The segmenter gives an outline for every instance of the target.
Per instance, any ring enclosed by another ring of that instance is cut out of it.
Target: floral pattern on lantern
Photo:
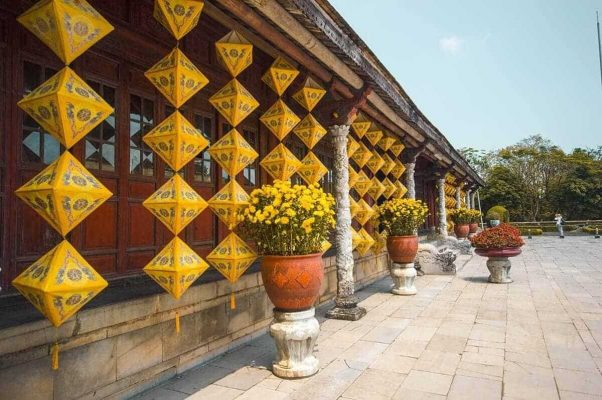
[[[300,177],[308,184],[318,184],[320,180],[328,171],[328,170],[313,152],[309,151],[301,162],[303,164],[299,168],[297,172]]]
[[[277,57],[270,67],[262,77],[263,82],[280,96],[282,96],[286,90],[292,83],[299,74],[298,70],[282,57]]]
[[[210,102],[231,125],[235,127],[253,112],[259,105],[257,101],[246,88],[245,88],[235,79],[233,79],[209,99]]]
[[[249,203],[249,196],[241,186],[234,180],[230,180],[225,186],[208,201],[209,206],[222,222],[231,230],[239,223],[237,212],[246,207]]]
[[[260,121],[281,141],[288,135],[299,122],[300,118],[296,115],[293,112],[280,98],[260,117]]]
[[[305,82],[302,88],[298,91],[292,96],[302,107],[311,112],[318,103],[324,96],[327,92],[320,85],[315,82],[312,78],[308,77]]]
[[[306,146],[311,150],[326,134],[326,130],[310,113],[307,116],[303,118],[299,124],[295,127],[293,131]]]
[[[234,283],[238,280],[257,258],[257,254],[236,234],[232,232],[206,257],[207,261],[223,275],[229,282]]]
[[[280,142],[268,155],[266,155],[260,164],[270,175],[273,179],[285,181],[289,180],[292,175],[301,167],[302,163],[295,157],[293,153],[289,150]]]
[[[253,60],[253,53],[252,55],[253,46],[250,42],[236,31],[231,31],[226,35],[215,43],[215,45],[219,62],[228,70],[232,77],[236,77],[244,70],[252,64]]]
[[[257,159],[258,154],[236,129],[233,129],[212,145],[208,151],[211,157],[231,176],[235,176],[247,166]]]
[[[194,28],[197,26],[202,11],[204,6],[204,2],[196,0],[155,0],[154,15],[155,19],[166,29],[170,32],[175,39],[180,40]]]

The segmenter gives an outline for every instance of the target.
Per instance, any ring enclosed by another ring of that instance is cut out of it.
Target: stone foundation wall
[[[191,287],[180,300],[176,301],[167,293],[83,311],[56,330],[45,320],[0,330],[0,399],[46,400],[123,398],[128,397],[186,370],[196,366],[265,332],[272,319],[272,306],[262,286],[260,272],[243,276],[235,286],[237,309],[231,310],[229,306],[230,284],[225,280]],[[360,289],[387,274],[387,253],[356,259],[355,269],[356,285]],[[325,258],[325,278],[318,303],[330,301],[336,294],[336,276],[335,257]],[[50,367],[50,345],[58,340],[60,344],[60,368],[55,372]],[[180,315],[181,333],[176,335],[174,318],[177,311]]]

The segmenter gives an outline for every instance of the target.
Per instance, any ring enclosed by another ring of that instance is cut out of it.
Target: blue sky
[[[566,150],[576,147],[594,147],[602,145],[602,101],[595,18],[597,7],[602,13],[602,0],[521,0],[488,1],[478,0],[329,0],[338,10],[397,79],[425,115],[445,134],[455,147],[473,147],[483,149],[494,149],[513,144],[532,134],[541,134]]]

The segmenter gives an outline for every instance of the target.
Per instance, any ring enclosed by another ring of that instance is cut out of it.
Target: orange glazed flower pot
[[[457,238],[460,239],[466,238],[470,232],[470,228],[469,224],[457,224],[455,225],[454,226],[454,232]]]
[[[324,274],[324,267],[321,253],[296,256],[264,256],[261,265],[262,279],[268,296],[278,311],[289,312],[303,311],[312,308],[318,297]]]
[[[395,262],[405,264],[414,262],[418,249],[418,235],[411,235],[409,236],[389,236],[387,239],[387,248],[391,259]]]
[[[478,229],[478,223],[470,223],[469,226],[469,233],[477,233]]]

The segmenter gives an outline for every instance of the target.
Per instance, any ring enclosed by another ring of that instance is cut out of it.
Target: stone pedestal
[[[487,262],[487,266],[490,272],[490,275],[488,281],[492,283],[496,283],[505,284],[513,282],[509,275],[511,267],[511,263],[508,257],[489,257]]]
[[[415,268],[420,269],[424,274],[433,275],[456,275],[456,267],[455,263],[457,256],[456,252],[447,248],[441,249],[430,243],[420,243],[415,263]]]
[[[315,316],[315,308],[309,310],[298,312],[280,312],[274,309],[274,320],[270,326],[270,334],[275,340],[277,351],[277,358],[273,363],[273,374],[281,378],[296,378],[307,377],[313,375],[318,371],[319,365],[318,359],[313,355],[315,342],[316,342],[320,329],[319,324]]]
[[[392,293],[398,295],[416,295],[417,290],[414,284],[417,273],[413,263],[408,263],[406,264],[391,262],[390,273],[394,283],[394,288],[392,289]]]

